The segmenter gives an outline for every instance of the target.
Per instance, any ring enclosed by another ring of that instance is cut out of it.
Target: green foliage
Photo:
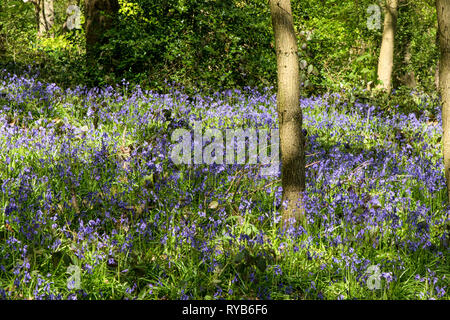
[[[142,84],[149,84],[153,87],[162,87],[164,80],[183,84],[188,87],[204,87],[269,86],[274,82],[276,75],[275,52],[270,46],[271,38],[270,13],[265,1],[209,1],[187,0],[155,1],[139,0],[134,2],[121,1],[120,13],[116,26],[110,33],[111,39],[110,43],[102,47],[103,53],[102,59],[109,59],[120,54],[120,61],[115,61],[115,76],[133,80]]]
[[[42,79],[52,81],[64,86],[68,86],[83,82],[85,70],[84,72],[85,37],[83,29],[70,31],[63,29],[63,25],[67,17],[66,10],[70,1],[55,1],[54,5],[55,13],[55,23],[52,31],[54,37],[37,38],[37,34],[34,8],[32,4],[18,1],[8,1],[3,7],[3,11],[0,11],[0,23],[5,34],[6,44],[6,52],[0,64],[0,68],[6,68],[8,71],[19,72],[26,70],[31,66],[38,71]]]
[[[36,39],[36,24],[33,6],[17,0],[7,2],[0,14],[0,23],[6,33],[6,55],[2,64],[17,72],[31,65],[39,69],[42,78],[57,82],[64,86],[82,83],[103,85],[116,83],[124,79],[145,87],[163,90],[165,82],[177,83],[189,89],[200,88],[208,92],[216,89],[248,86],[261,88],[276,86],[276,58],[269,6],[264,0],[119,0],[120,8],[112,29],[104,35],[110,40],[102,45],[98,57],[98,66],[92,70],[85,70],[84,29],[65,32],[62,27],[67,17],[66,8],[74,1],[55,1],[55,39]],[[350,1],[324,0],[291,1],[299,48],[299,61],[302,72],[301,80],[305,95],[316,94],[326,91],[352,90],[355,86],[361,89],[376,85],[378,57],[384,16],[380,17],[380,29],[369,30],[367,23],[369,16],[368,7],[378,3],[371,0]],[[438,49],[436,45],[436,20],[434,4],[429,1],[422,0],[400,4],[396,41],[393,84],[395,88],[405,85],[404,75],[414,73],[418,89],[429,93],[434,90],[434,74],[438,56]],[[407,49],[410,53],[410,61],[405,60]],[[113,68],[101,68],[106,65]]]
[[[398,26],[396,35],[395,50],[396,52],[394,64],[394,87],[398,87],[405,84],[401,77],[408,73],[414,73],[418,85],[418,89],[429,91],[435,89],[434,81],[435,71],[439,56],[439,49],[436,42],[437,22],[435,7],[434,2],[430,4],[425,1],[410,2],[406,5],[399,8]],[[406,53],[409,45],[410,62],[405,61]]]
[[[368,82],[376,80],[377,50],[381,36],[381,30],[370,31],[367,27],[367,8],[374,2],[365,0],[356,2],[350,1],[322,1],[306,0],[306,1],[293,1],[294,20],[299,30],[305,29],[311,32],[311,39],[308,43],[309,63],[313,64],[319,71],[319,75],[310,79],[314,84],[328,91],[345,87],[361,86],[365,87]]]
[[[430,120],[435,121],[441,105],[440,98],[436,92],[428,94],[414,90],[405,86],[401,86],[390,93],[380,90],[373,90],[371,91],[357,87],[350,89],[343,89],[339,92],[337,105],[341,106],[344,108],[353,107],[357,103],[370,104],[378,107],[379,109],[387,112],[387,114],[396,113],[408,114],[413,113],[417,115],[426,115]],[[331,98],[331,101],[336,102],[335,98]]]
[[[84,70],[85,61],[82,49],[84,48],[84,31],[78,30],[55,36],[54,38],[46,38],[38,39],[36,45],[36,56],[38,63],[34,65],[38,67],[45,78],[49,78],[63,86],[68,86],[74,83],[82,83],[84,75],[83,68]]]

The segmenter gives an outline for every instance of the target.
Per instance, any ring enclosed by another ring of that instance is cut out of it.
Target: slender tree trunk
[[[53,0],[42,0],[43,4],[40,19],[40,29],[42,34],[41,35],[49,34],[50,31],[54,24],[54,5]],[[51,33],[50,36],[54,36]]]
[[[35,9],[35,14],[37,29],[37,33],[38,37],[42,37],[49,34],[49,30],[50,31],[54,24],[54,7],[53,0],[22,0],[25,2],[30,2],[34,5]]]
[[[85,0],[86,22],[86,56],[88,69],[98,67],[97,61],[99,53],[98,46],[107,43],[107,39],[104,35],[106,31],[112,27],[113,17],[118,12],[119,8],[118,0]],[[102,66],[107,68],[109,66]]]
[[[439,85],[442,99],[442,116],[443,136],[442,140],[443,146],[444,166],[449,198],[450,200],[450,0],[436,0],[436,5],[438,21],[440,55]]]
[[[398,8],[398,0],[386,0],[385,9],[385,14],[383,32],[382,41],[380,51],[378,66],[378,79],[383,83],[378,87],[387,91],[391,91],[392,79],[392,75],[394,55],[394,45],[395,31],[397,22]]]
[[[34,0],[33,3],[35,6],[35,11],[36,19],[37,23],[38,37],[42,37],[48,34],[54,23],[54,13],[53,0]]]
[[[270,5],[277,57],[278,82],[277,103],[280,131],[281,169],[283,191],[282,200],[283,201],[282,212],[283,220],[286,222],[293,218],[298,222],[303,221],[304,217],[304,212],[302,194],[305,189],[304,138],[302,131],[302,114],[300,106],[300,84],[298,54],[297,38],[294,30],[290,0],[270,0]]]
[[[436,64],[435,73],[435,84],[436,90],[440,91],[439,90],[439,72],[440,58],[438,58],[438,60]],[[436,45],[438,49],[439,47],[439,30],[437,30],[436,35]]]

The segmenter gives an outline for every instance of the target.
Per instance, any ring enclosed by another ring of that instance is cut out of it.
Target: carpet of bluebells
[[[250,89],[224,91],[209,95],[186,95],[180,87],[168,86],[165,94],[146,91],[123,82],[115,87],[62,89],[54,84],[41,83],[31,74],[20,76],[2,72],[0,80],[0,299],[449,299],[449,221],[440,142],[442,132],[440,115],[387,112],[378,107],[356,102],[350,104],[337,93],[301,100],[307,133],[306,152],[307,189],[305,194],[306,222],[304,226],[283,226],[280,217],[280,176],[262,177],[258,165],[176,165],[170,160],[171,134],[175,128],[189,128],[200,119],[205,128],[277,128],[276,98],[271,90],[260,92]],[[75,266],[80,272],[78,286],[71,272]],[[422,96],[419,102],[426,107],[428,97]]]

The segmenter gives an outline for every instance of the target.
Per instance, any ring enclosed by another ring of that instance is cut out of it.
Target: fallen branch
[[[315,164],[317,164],[323,161],[321,160],[319,161],[317,161],[306,165],[305,168],[307,168],[314,165]]]

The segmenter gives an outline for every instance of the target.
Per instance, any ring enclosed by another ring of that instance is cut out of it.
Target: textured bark
[[[48,35],[50,31],[54,24],[54,7],[53,0],[32,0],[24,2],[30,2],[34,5],[35,9],[35,14],[36,18],[37,28],[38,37],[42,37]]]
[[[436,64],[435,73],[435,84],[436,90],[440,91],[439,90],[439,70],[440,60],[439,58]],[[439,31],[437,31],[436,34],[436,45],[438,49],[439,47]]]
[[[277,59],[277,76],[278,80],[277,103],[280,131],[280,141],[282,176],[283,200],[282,212],[283,220],[286,222],[293,218],[298,222],[304,221],[304,212],[302,194],[305,190],[304,137],[302,131],[302,114],[300,106],[300,84],[297,41],[293,23],[290,0],[270,0],[270,6],[275,40]]]
[[[443,145],[444,167],[449,199],[450,199],[450,0],[436,0],[437,18],[438,16],[440,55],[439,85],[442,99],[442,115],[443,137],[442,139]]]
[[[116,15],[119,9],[118,0],[85,0],[86,20],[86,53],[88,66],[95,66],[98,55],[98,46],[107,43],[108,39],[104,35],[106,31],[112,27],[113,19],[114,15]]]
[[[397,22],[398,8],[398,0],[386,0],[385,9],[384,7],[385,16],[384,21],[382,41],[380,51],[378,66],[378,79],[383,83],[378,87],[387,91],[391,91],[392,79],[392,75],[394,56],[394,47],[395,31]]]
[[[440,91],[439,90],[439,80],[440,82],[439,78],[440,68],[439,69],[440,60],[438,60],[436,65],[435,72],[435,84],[436,90]]]
[[[53,0],[43,0],[42,3],[42,9],[40,17],[40,31],[42,36],[49,33],[54,24],[54,5]]]

